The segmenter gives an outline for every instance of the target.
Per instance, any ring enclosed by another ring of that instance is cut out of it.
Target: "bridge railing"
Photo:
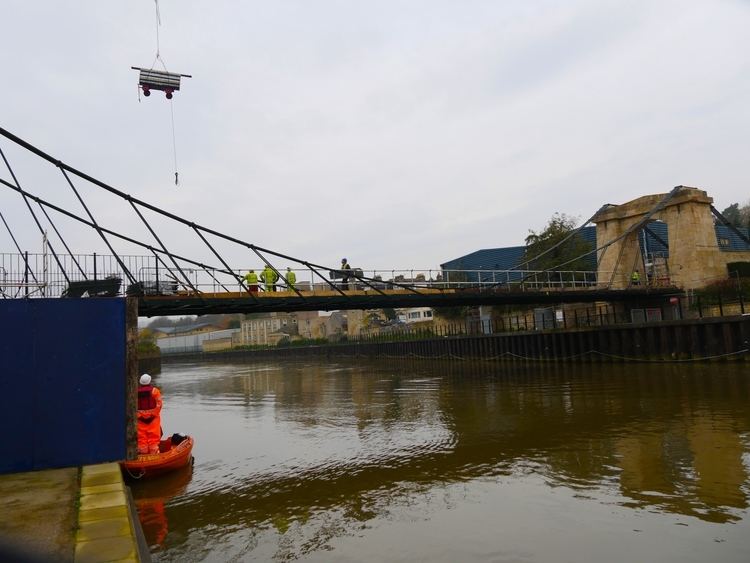
[[[248,285],[244,278],[251,268],[260,276],[264,266],[248,267],[229,271],[206,267],[167,267],[163,261],[151,256],[123,255],[75,255],[36,253],[12,254],[0,254],[0,298],[109,296],[126,294],[143,295],[181,295],[247,292]],[[603,287],[601,280],[609,280],[611,276],[606,273],[586,271],[396,269],[367,269],[355,268],[346,272],[335,270],[322,272],[311,268],[279,269],[276,283],[267,285],[259,280],[258,291],[292,292],[285,276],[289,270],[295,273],[294,291],[303,296],[335,293],[403,291],[417,292],[466,290],[499,292],[560,291]]]
[[[111,255],[91,254],[81,254],[75,255],[59,253],[55,256],[45,253],[0,253],[0,298],[47,297],[79,297],[98,292],[98,294],[123,295],[129,282],[120,265],[120,261],[132,272],[143,270],[146,265],[155,263],[154,257],[121,255],[117,258]]]
[[[328,283],[322,280],[316,272],[309,269],[291,269],[297,279],[293,286],[296,290],[315,294],[335,291],[336,288],[348,291],[369,291],[448,290],[469,289],[499,291],[527,291],[577,289],[600,287],[596,271],[571,271],[553,272],[518,270],[450,270],[428,269],[378,269],[366,270],[355,268],[346,280],[337,273]],[[224,291],[215,280],[195,283],[201,291],[208,293]],[[280,278],[270,289],[277,291],[291,291],[286,282]],[[250,272],[250,268],[241,268],[234,271],[239,278]],[[232,285],[234,291],[244,291],[236,280]],[[267,285],[259,281],[259,290],[264,291]],[[263,268],[254,268],[255,273],[259,275]],[[608,275],[601,278],[609,279]]]

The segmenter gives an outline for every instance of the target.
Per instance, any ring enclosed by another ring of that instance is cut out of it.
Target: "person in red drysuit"
[[[138,441],[138,454],[148,454],[159,453],[159,445],[162,433],[161,428],[161,421],[160,414],[162,406],[161,394],[158,388],[151,384],[151,376],[147,374],[143,374],[140,378],[140,383],[138,391],[137,429]]]

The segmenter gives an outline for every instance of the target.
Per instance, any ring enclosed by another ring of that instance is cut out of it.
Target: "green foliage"
[[[394,320],[397,318],[397,314],[394,308],[385,308],[383,310],[382,308],[383,314],[387,320]]]
[[[139,331],[138,340],[136,346],[137,355],[142,358],[156,356],[160,355],[160,348],[156,345],[154,336],[152,331],[147,328]]]
[[[721,214],[727,221],[736,227],[745,227],[750,228],[750,201],[740,207],[739,203],[733,203],[722,211]]]
[[[733,203],[722,211],[721,214],[725,219],[735,226],[745,226],[742,223],[740,211],[738,203]]]
[[[280,342],[279,345],[285,342],[284,346],[291,347],[309,346],[320,345],[326,345],[331,343],[328,339],[324,338],[316,338],[314,339],[296,339],[292,341],[285,340]]]
[[[740,296],[747,301],[750,297],[750,278],[739,278],[734,277],[727,279],[718,281],[710,284],[700,289],[695,290],[694,295],[699,299],[702,306],[707,305],[714,305],[720,302],[726,303],[739,300]],[[698,299],[696,299],[693,306],[697,306]]]
[[[472,313],[472,307],[460,306],[453,306],[451,307],[437,307],[433,308],[435,316],[446,320],[463,320]]]
[[[196,317],[189,316],[187,317],[180,317],[179,319],[175,319],[168,317],[156,317],[148,324],[148,328],[160,328],[180,326],[188,326],[194,324],[196,321]]]
[[[193,316],[189,316],[177,318],[167,317],[156,317],[148,324],[148,328],[182,327],[189,326],[200,323],[214,325],[221,328],[238,328],[242,317],[241,315],[210,314],[197,317]]]
[[[544,253],[555,246],[576,229],[577,218],[568,216],[560,213],[555,213],[541,232],[529,230],[529,234],[526,238],[526,247],[524,261],[529,263],[522,269],[533,270],[561,270],[566,271],[590,269],[591,256],[581,256],[593,250],[593,245],[579,236],[574,236],[564,243],[545,254]]]

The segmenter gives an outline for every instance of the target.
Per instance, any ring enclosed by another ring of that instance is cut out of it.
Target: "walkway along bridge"
[[[224,272],[210,269],[183,268],[191,283],[181,283],[152,256],[75,255],[25,254],[0,254],[0,297],[7,298],[60,297],[64,298],[113,297],[125,294],[138,297],[140,316],[221,313],[285,312],[319,310],[343,310],[412,307],[476,306],[485,305],[618,302],[679,294],[674,287],[634,287],[614,291],[598,285],[596,272],[577,271],[561,272],[518,270],[400,270],[355,272],[346,284],[336,273],[312,269],[294,269],[297,280],[293,290],[278,284],[274,291],[264,291],[262,284],[258,292],[251,292],[239,281],[218,281]],[[121,260],[138,281],[126,287],[123,282],[127,276],[119,265]],[[65,266],[78,264],[82,269],[79,273],[58,268],[57,260]],[[234,270],[238,279],[249,269]],[[474,278],[480,281],[461,281]]]
[[[597,257],[597,271],[570,271],[565,268],[576,259],[542,270],[529,270],[530,260],[511,270],[351,270],[348,281],[339,270],[259,246],[189,220],[134,197],[64,163],[0,127],[0,135],[27,158],[58,171],[60,184],[69,189],[81,211],[45,200],[21,183],[1,144],[0,154],[9,174],[0,178],[0,186],[18,194],[44,242],[41,254],[24,253],[7,218],[0,211],[0,218],[17,252],[0,255],[0,294],[1,298],[62,297],[70,298],[127,295],[138,296],[140,316],[221,313],[284,312],[319,310],[341,310],[410,307],[427,307],[631,301],[679,294],[681,290],[667,282],[657,287],[649,284],[634,286],[622,283],[622,255],[631,260],[622,242],[646,227],[649,220],[685,191],[681,185],[673,189],[616,236],[586,253]],[[150,233],[148,242],[99,223],[83,194],[83,187],[111,195]],[[238,248],[254,257],[255,263],[273,270],[278,280],[271,291],[251,291],[243,277],[250,267],[230,266],[227,253],[236,254]],[[105,255],[73,253],[59,225],[61,220],[93,234],[109,250]],[[181,229],[181,239],[191,235],[200,248],[189,256],[168,249],[160,232]],[[611,271],[600,269],[609,247],[617,247],[618,257],[606,259]],[[577,234],[579,229],[534,259],[553,250]],[[297,275],[293,285],[286,277],[287,266]],[[122,247],[141,249],[137,254],[124,252]],[[195,256],[211,255],[213,264]],[[154,217],[169,227],[155,227]],[[604,211],[602,207],[586,224]]]

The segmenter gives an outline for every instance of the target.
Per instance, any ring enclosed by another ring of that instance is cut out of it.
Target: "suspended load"
[[[138,98],[140,103],[140,91],[146,97],[150,96],[152,90],[156,90],[165,92],[166,97],[170,102],[170,106],[172,125],[172,132],[174,163],[174,171],[175,185],[179,185],[179,174],[177,168],[177,157],[176,140],[174,120],[174,110],[171,102],[174,92],[180,91],[181,77],[192,78],[191,75],[169,72],[163,59],[160,54],[159,29],[161,22],[158,0],[154,0],[156,20],[156,54],[153,62],[151,68],[132,67],[130,68],[139,71]],[[154,67],[158,61],[164,70],[156,70]]]
[[[175,73],[153,69],[148,69],[137,67],[130,67],[139,71],[139,87],[142,91],[144,96],[150,96],[151,90],[155,90],[164,91],[167,99],[172,99],[174,92],[180,90],[181,77],[192,78],[191,75]]]

